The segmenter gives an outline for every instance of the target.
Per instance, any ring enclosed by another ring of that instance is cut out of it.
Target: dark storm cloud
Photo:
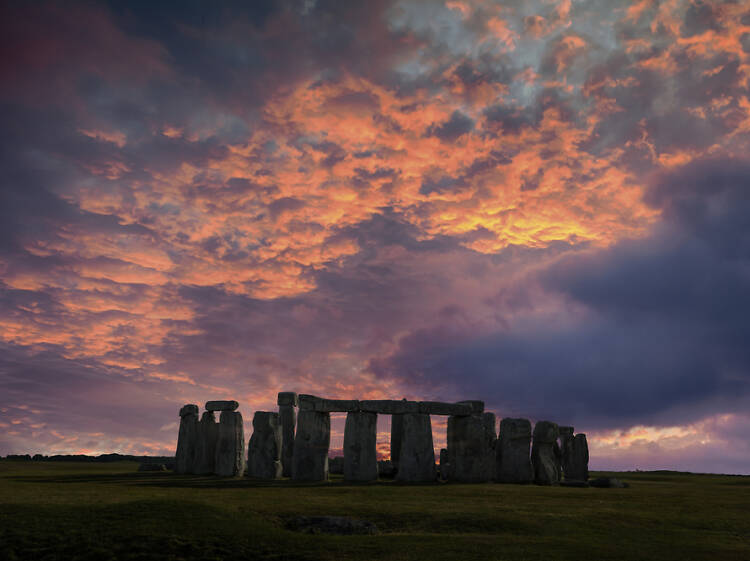
[[[445,122],[438,124],[434,124],[429,127],[427,131],[427,136],[434,136],[445,142],[455,141],[460,137],[471,132],[474,128],[474,120],[457,110],[452,113],[450,118]]]
[[[606,427],[626,424],[688,422],[711,408],[705,405],[720,400],[735,410],[747,395],[750,354],[746,342],[750,337],[746,318],[750,315],[750,195],[750,166],[733,161],[695,163],[664,177],[647,194],[646,201],[663,212],[664,222],[646,239],[618,243],[610,249],[582,252],[561,259],[536,277],[545,293],[564,296],[570,312],[555,320],[540,318],[496,330],[479,329],[460,320],[413,332],[401,340],[399,350],[389,357],[371,361],[373,372],[411,380],[417,385],[450,385],[460,378],[462,388],[482,395],[500,411],[507,410]],[[533,310],[534,291],[531,287],[526,300]]]

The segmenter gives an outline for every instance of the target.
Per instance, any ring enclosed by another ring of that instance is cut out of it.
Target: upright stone
[[[533,473],[530,455],[530,448],[532,432],[530,420],[518,418],[505,418],[501,421],[498,441],[496,445],[496,462],[495,481],[502,483],[529,483],[533,481]]]
[[[279,408],[279,414],[282,432],[282,473],[284,477],[291,477],[292,473],[292,468],[296,419],[296,408],[298,404],[298,395],[294,392],[279,392],[277,400]]]
[[[437,476],[436,471],[430,417],[426,414],[411,413],[403,415],[402,421],[401,442],[396,479],[403,482],[434,482]]]
[[[361,482],[377,480],[378,476],[377,454],[376,449],[377,414],[370,412],[349,412],[346,419],[344,439],[344,480],[349,481],[357,481]]]
[[[541,485],[555,485],[559,483],[560,477],[560,453],[557,441],[559,434],[558,424],[546,421],[539,421],[535,426],[533,436],[533,442],[531,459],[534,471],[534,483]]]
[[[216,422],[214,412],[212,411],[205,411],[198,425],[198,434],[195,458],[195,473],[201,475],[213,474],[215,470],[215,457],[219,431],[219,426]]]
[[[463,482],[485,482],[491,480],[494,464],[494,452],[495,436],[494,432],[495,418],[493,413],[464,416],[451,416],[448,420],[448,461],[450,465],[448,472],[448,479]]]
[[[244,475],[246,465],[245,456],[245,446],[242,414],[235,411],[223,410],[220,415],[219,432],[215,458],[215,475],[227,477]]]
[[[250,439],[248,449],[248,476],[262,479],[276,479],[282,477],[282,466],[281,457],[283,442],[282,429],[279,418],[279,414],[274,412],[265,412],[257,411],[253,419],[253,433]]]
[[[449,468],[448,453],[447,449],[444,448],[440,450],[439,459],[439,475],[441,480],[447,480],[447,476]]]
[[[299,481],[326,481],[328,477],[328,451],[330,443],[330,413],[311,410],[300,410],[297,422],[297,427],[294,444],[292,467],[292,479]]]
[[[175,462],[175,472],[179,474],[186,474],[194,472],[198,429],[198,406],[194,404],[187,404],[180,409],[180,422]]]
[[[559,426],[559,440],[561,465],[562,473],[565,474],[565,478],[568,479],[568,473],[571,469],[572,450],[574,435],[574,427],[570,426]]]
[[[582,481],[588,481],[588,469],[589,455],[586,435],[582,433],[576,435],[572,440],[570,454],[568,460],[568,464],[565,474],[565,480]]]
[[[391,461],[396,472],[398,471],[399,459],[401,448],[403,429],[403,414],[393,414],[391,417],[391,432],[390,447]]]

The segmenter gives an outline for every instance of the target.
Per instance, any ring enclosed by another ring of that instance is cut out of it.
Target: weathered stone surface
[[[282,406],[291,406],[298,407],[298,394],[295,392],[279,392],[277,396],[277,405]]]
[[[319,412],[346,412],[359,411],[360,408],[358,400],[337,400],[321,398],[316,396],[305,394],[300,394],[298,398],[300,410],[309,410]]]
[[[282,433],[282,473],[284,477],[291,477],[292,471],[295,432],[297,413],[294,405],[289,404],[287,405],[279,405],[279,415]],[[294,394],[295,398],[296,403],[296,394]]]
[[[330,414],[326,412],[321,412],[310,410],[301,410],[298,415],[297,430],[295,435],[292,468],[292,479],[300,481],[324,481],[328,479],[328,451],[330,443]]]
[[[422,414],[441,415],[470,415],[473,413],[474,409],[470,404],[448,403],[427,401],[418,402],[418,412]]]
[[[518,418],[503,418],[500,424],[499,437],[496,446],[496,462],[495,481],[502,483],[530,483],[533,479],[533,472],[530,455],[531,438],[532,434],[530,420]]]
[[[628,488],[629,486],[628,482],[623,482],[616,478],[603,477],[594,479],[588,482],[589,486],[593,487],[602,488]]]
[[[283,443],[282,430],[278,413],[258,411],[253,416],[253,433],[248,444],[248,476],[260,479],[270,480],[280,478],[282,474],[281,452]]]
[[[367,412],[372,412],[382,414],[388,414],[393,415],[411,413],[419,413],[419,402],[403,400],[361,400],[359,403],[359,410]]]
[[[567,452],[563,448],[563,468],[566,480],[586,481],[588,478],[588,467],[589,455],[586,435],[581,433],[572,438],[567,438]]]
[[[559,483],[561,470],[560,461],[560,451],[557,441],[559,434],[558,424],[546,421],[539,421],[535,426],[533,436],[533,442],[531,458],[534,471],[534,483],[541,485],[555,485]]]
[[[218,400],[214,401],[210,401],[206,402],[205,407],[206,411],[234,411],[238,408],[239,404],[237,401],[231,400]]]
[[[392,461],[390,460],[378,460],[378,473],[379,477],[388,478],[394,478],[396,471]]]
[[[404,482],[432,482],[436,480],[437,475],[436,471],[431,427],[430,416],[425,414],[411,414],[403,414],[402,440],[400,450],[396,480]]]
[[[220,416],[218,440],[216,448],[214,474],[227,477],[244,475],[246,465],[243,421],[241,413],[227,410],[221,412]]]
[[[466,400],[457,402],[457,404],[462,405],[469,405],[472,409],[472,414],[480,414],[484,412],[484,407],[485,405],[483,401],[479,400]]]
[[[329,474],[343,475],[344,471],[344,456],[337,456],[335,457],[329,457],[328,464]]]
[[[558,428],[559,434],[559,438],[561,439],[567,437],[572,437],[574,434],[574,427],[570,426],[559,426]]]
[[[186,404],[181,408],[179,413],[180,417],[184,417],[184,416],[192,414],[197,416],[199,414],[199,410],[198,405],[194,404]]]
[[[356,534],[373,535],[378,533],[378,529],[374,523],[368,521],[336,516],[298,516],[288,521],[286,527],[290,530],[313,534],[355,535]]]
[[[485,482],[491,480],[494,469],[494,452],[495,436],[494,432],[495,418],[493,413],[464,416],[451,416],[448,420],[447,440],[448,462],[447,478],[454,481],[467,482]]]
[[[441,480],[447,480],[448,476],[449,468],[448,451],[444,448],[440,450],[439,461],[439,476]]]
[[[194,473],[202,475],[214,474],[215,468],[216,447],[218,442],[219,432],[219,426],[216,422],[214,412],[212,411],[205,411],[198,425],[198,432],[195,456],[195,464]]]
[[[356,481],[360,482],[377,480],[378,474],[376,444],[377,422],[377,414],[369,412],[349,412],[347,416],[345,427],[344,442],[344,480],[349,481]]]
[[[197,405],[190,404],[182,407],[180,411],[180,422],[176,455],[175,472],[179,474],[184,474],[193,473],[194,467],[198,428],[198,409]]]
[[[397,472],[401,447],[403,428],[403,418],[401,414],[394,414],[391,418],[391,428],[390,451],[392,464],[395,471]]]

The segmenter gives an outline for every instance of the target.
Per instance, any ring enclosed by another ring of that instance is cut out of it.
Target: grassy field
[[[627,489],[590,489],[484,484],[474,485],[448,484],[405,486],[386,481],[368,485],[346,485],[340,480],[318,485],[297,485],[287,481],[270,483],[175,475],[170,472],[137,473],[135,463],[90,464],[0,461],[0,560],[219,559],[441,560],[660,559],[750,560],[750,477],[647,472],[614,474],[632,485]],[[373,536],[338,536],[301,534],[284,529],[284,522],[295,515],[346,515],[375,522],[381,534]]]

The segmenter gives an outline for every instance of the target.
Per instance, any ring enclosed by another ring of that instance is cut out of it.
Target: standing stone
[[[571,468],[572,450],[574,434],[574,427],[568,426],[559,426],[559,434],[560,456],[562,473],[565,474],[566,480],[568,477],[568,473]]]
[[[399,459],[401,448],[403,428],[403,418],[402,414],[393,414],[391,417],[391,432],[390,447],[391,461],[396,472],[398,471]]]
[[[300,410],[297,422],[297,429],[294,441],[292,468],[292,479],[299,481],[326,481],[328,477],[328,451],[330,443],[330,413],[311,410]]]
[[[531,459],[534,471],[534,483],[541,485],[555,485],[559,483],[560,465],[560,456],[559,447],[557,441],[559,434],[558,424],[546,421],[539,421],[535,426],[533,436],[533,442]]]
[[[464,416],[451,416],[448,420],[448,460],[450,467],[447,479],[462,482],[485,482],[491,480],[494,463],[494,452],[495,436],[494,432],[495,418],[493,413]]]
[[[198,434],[195,458],[195,466],[194,473],[201,475],[213,474],[215,470],[215,457],[219,431],[219,426],[216,422],[214,412],[212,411],[205,411],[198,425]]]
[[[530,420],[518,418],[503,418],[500,424],[499,438],[496,447],[496,464],[495,481],[502,483],[530,483],[533,479],[533,473],[530,455],[530,449],[532,432]]]
[[[403,415],[402,421],[401,442],[396,479],[403,482],[434,482],[437,477],[434,454],[430,416],[426,414],[410,413]]]
[[[588,481],[588,469],[589,455],[586,435],[582,433],[576,435],[571,441],[570,451],[565,472],[565,479],[576,481]]]
[[[262,479],[276,479],[281,477],[282,473],[281,455],[283,442],[282,431],[278,413],[257,411],[253,419],[253,433],[250,439],[248,449],[248,476]]]
[[[448,469],[449,469],[448,453],[447,449],[444,448],[440,450],[439,461],[439,475],[441,480],[447,480]]]
[[[376,444],[377,422],[377,414],[369,412],[349,412],[346,419],[344,439],[344,480],[349,481],[373,481],[378,479],[378,473]]]
[[[245,446],[242,415],[238,412],[225,410],[220,413],[219,432],[215,458],[215,475],[227,477],[244,475],[246,465],[245,456]]]
[[[279,392],[277,401],[279,408],[279,414],[282,431],[282,468],[284,477],[291,477],[294,446],[294,441],[296,421],[296,410],[295,408],[298,404],[298,397],[296,393],[292,392]]]
[[[175,468],[175,472],[179,474],[186,474],[194,472],[195,457],[197,441],[198,427],[198,406],[194,404],[187,404],[180,409],[180,422],[176,455]]]

